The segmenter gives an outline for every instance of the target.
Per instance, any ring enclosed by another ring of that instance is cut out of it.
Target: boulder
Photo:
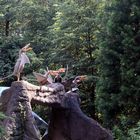
[[[32,112],[31,102],[45,106],[50,106],[52,109],[51,114],[48,131],[48,134],[43,137],[43,140],[113,140],[112,135],[96,121],[88,117],[84,114],[80,108],[80,100],[79,95],[77,90],[71,90],[65,93],[65,87],[60,83],[55,83],[45,86],[40,87],[29,83],[25,81],[18,82],[13,82],[10,88],[4,91],[0,99],[1,106],[0,107],[0,111],[4,112],[7,117],[1,124],[5,129],[6,131],[5,135],[0,140],[42,140],[34,118]]]

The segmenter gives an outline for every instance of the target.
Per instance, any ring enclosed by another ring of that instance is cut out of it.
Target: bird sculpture
[[[87,80],[87,76],[86,75],[82,75],[80,76],[76,76],[72,82],[72,83],[76,84],[80,83],[80,82],[85,80],[86,78]]]
[[[20,79],[20,75],[23,70],[26,63],[30,63],[30,61],[27,55],[26,56],[26,52],[32,50],[31,46],[30,48],[30,43],[28,44],[19,50],[19,56],[14,67],[14,69],[13,73],[5,77],[0,79],[1,80],[7,79],[8,78],[14,75],[15,76],[17,77],[17,81],[21,80]]]
[[[69,91],[73,91],[78,90],[78,87],[81,82],[87,79],[87,76],[85,75],[80,75],[82,76],[77,76],[73,78],[70,78],[64,81],[62,81],[63,86],[64,85],[66,92]]]
[[[46,70],[44,75],[40,73],[34,72],[33,73],[37,80],[40,85],[50,84],[53,83],[53,80],[51,76],[48,71],[47,72]]]
[[[63,73],[67,70],[65,68],[61,68],[57,70],[49,70],[50,75],[55,76],[54,78],[54,82],[57,83],[62,83],[63,79],[61,76],[61,73]]]
[[[65,72],[65,68],[61,68],[57,70],[50,70],[48,71],[50,75],[56,76],[60,74],[60,73],[64,73]]]
[[[59,81],[60,83],[61,78],[60,73],[61,73],[65,72],[65,68],[61,68],[57,70],[49,70],[47,67],[47,72],[46,70],[44,75],[40,73],[34,72],[33,73],[37,80],[40,85],[50,84],[54,82],[58,82]],[[54,81],[52,77],[52,76],[55,76]]]
[[[40,89],[41,90],[43,85],[49,84],[53,83],[53,80],[51,76],[48,71],[47,72],[46,70],[44,75],[40,73],[34,72],[33,73],[36,78],[37,82],[39,83]]]

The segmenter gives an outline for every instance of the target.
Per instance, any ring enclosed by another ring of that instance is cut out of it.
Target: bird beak
[[[77,76],[76,78],[76,82],[79,83],[87,79],[87,76],[85,75],[80,75],[82,76]]]
[[[26,52],[32,50],[31,46],[30,48],[29,46],[26,50]]]
[[[32,50],[31,46],[30,48],[30,43],[26,45],[22,48],[21,47],[21,51],[26,52]]]
[[[26,52],[32,50],[31,46],[30,48],[31,44],[29,43],[24,47],[26,48]]]
[[[67,70],[65,68],[61,68],[58,70],[60,73],[63,73]]]
[[[80,81],[83,81],[87,79],[87,75],[81,75],[80,77]]]

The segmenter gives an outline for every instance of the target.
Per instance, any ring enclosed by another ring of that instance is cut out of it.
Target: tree
[[[98,7],[99,6],[97,2],[88,0],[88,1],[71,0],[67,1],[64,0],[63,3],[59,1],[56,5],[55,3],[56,9],[56,14],[54,18],[54,24],[50,27],[50,31],[52,38],[52,46],[54,46],[49,49],[50,54],[49,55],[50,60],[48,61],[50,62],[52,66],[60,67],[61,66],[65,67],[68,63],[69,67],[69,74],[71,75],[88,74],[89,78],[86,85],[83,89],[83,93],[86,92],[86,95],[82,98],[86,101],[83,101],[83,106],[87,112],[88,113],[90,109],[90,111],[89,115],[90,115],[95,118],[94,92],[96,79],[94,78],[96,75],[96,69],[95,65],[96,51],[94,51],[98,48],[97,45],[97,39],[96,35],[99,30],[99,24],[97,24],[96,18]],[[89,105],[85,105],[86,102]]]
[[[140,15],[138,11],[140,2],[135,0],[129,1],[124,0],[122,1],[113,1],[111,7],[106,8],[107,12],[105,12],[109,15],[108,19],[106,23],[106,30],[104,27],[104,31],[101,37],[103,38],[100,44],[98,60],[99,65],[98,66],[99,79],[97,83],[96,91],[97,91],[96,97],[96,101],[97,109],[104,123],[107,127],[111,127],[117,124],[122,131],[124,136],[125,134],[126,136],[127,130],[130,126],[138,121],[139,116],[138,111],[139,113],[139,107],[138,102],[140,101],[138,96],[139,76],[138,63],[139,65],[139,54],[137,53],[139,49],[139,43],[137,39],[139,31],[139,24],[138,20]]]

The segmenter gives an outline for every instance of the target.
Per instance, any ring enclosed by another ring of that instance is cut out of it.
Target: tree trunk
[[[9,36],[9,28],[10,22],[11,21],[7,20],[5,22],[5,35],[8,36]]]

